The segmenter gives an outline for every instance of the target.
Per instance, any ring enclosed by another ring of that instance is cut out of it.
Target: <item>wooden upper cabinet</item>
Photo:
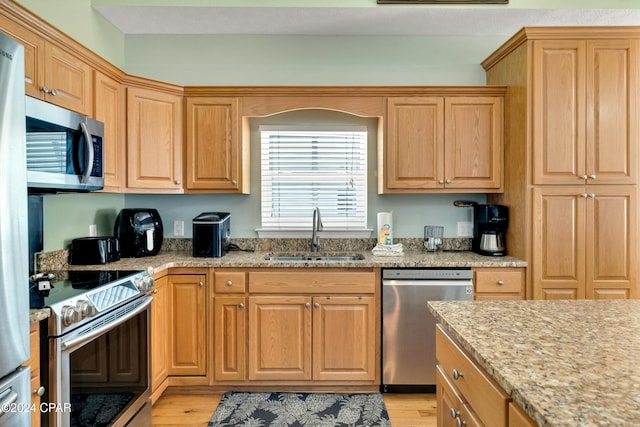
[[[387,99],[386,139],[382,148],[383,158],[379,193],[409,193],[428,192],[432,190],[443,191],[493,192],[502,190],[503,98],[491,96],[452,96],[448,97],[391,97]]]
[[[502,188],[503,132],[503,99],[498,97],[478,97],[451,97],[445,99],[445,146],[444,150],[445,164],[445,172],[444,179],[446,188],[473,189],[492,191]]]
[[[249,181],[248,148],[244,147],[241,135],[241,126],[239,114],[239,98],[233,97],[186,97],[186,190],[190,192],[206,192],[247,193],[249,189]]]
[[[534,150],[533,164],[534,184],[637,184],[638,164],[638,114],[637,105],[638,75],[638,40],[625,39],[583,40],[537,40],[533,42],[533,121],[532,126]]]
[[[442,186],[438,181],[444,172],[444,99],[440,97],[400,97],[387,99],[386,134],[386,139],[383,146],[384,170],[378,173],[384,178],[384,187],[381,192],[410,192],[431,189],[436,189]]]
[[[105,191],[120,192],[124,186],[125,168],[124,119],[124,92],[120,83],[113,79],[97,71],[95,75],[94,115],[96,119],[104,123],[103,155],[104,159],[103,168],[105,179]]]
[[[170,94],[150,89],[130,87],[127,91],[127,187],[130,192],[138,190],[160,192],[182,192],[182,96]]]
[[[25,47],[25,94],[41,99],[86,115],[92,116],[93,84],[93,67],[67,50],[47,40],[8,18],[3,16],[0,21],[0,29],[20,43]]]

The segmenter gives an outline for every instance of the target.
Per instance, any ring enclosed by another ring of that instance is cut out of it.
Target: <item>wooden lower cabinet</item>
[[[380,277],[372,270],[350,272],[333,269],[311,272],[298,269],[262,269],[250,270],[246,274],[234,269],[216,269],[214,276],[215,295],[213,299],[214,313],[213,377],[215,385],[225,384],[240,384],[247,387],[269,385],[297,386],[310,385],[330,386],[338,384],[374,386],[379,379],[379,338],[376,284]]]
[[[436,372],[437,427],[456,426],[531,427],[535,425],[528,415],[519,407],[514,404],[510,396],[445,332],[441,325],[436,326],[436,357],[438,362]]]
[[[331,296],[320,297],[302,296],[249,296],[249,380],[267,380],[370,381],[375,379],[375,321],[374,298],[369,296]]]
[[[520,300],[525,299],[525,268],[474,268],[474,300]]]
[[[45,390],[41,382],[40,359],[40,322],[30,323],[30,359],[24,364],[30,368],[30,377],[31,403],[36,410],[32,411],[31,416],[31,427],[39,427],[41,423],[42,412],[39,410],[41,401],[41,396],[44,394]]]
[[[213,356],[214,370],[213,377],[215,381],[241,381],[245,380],[246,342],[246,331],[245,326],[247,299],[244,295],[214,297],[214,352]]]
[[[168,375],[173,376],[205,376],[207,372],[207,341],[206,336],[207,332],[206,309],[206,274],[169,274],[168,279],[169,290],[170,320],[169,358]]]
[[[168,277],[164,276],[155,280],[155,284],[152,292],[153,296],[151,307],[150,342],[151,361],[150,376],[152,395],[152,402],[155,402],[167,386],[168,370],[169,342],[169,338],[167,333],[170,329],[169,305],[169,292]]]

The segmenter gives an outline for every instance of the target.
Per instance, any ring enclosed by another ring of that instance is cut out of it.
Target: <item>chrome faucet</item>
[[[322,221],[320,215],[320,211],[318,207],[315,207],[313,211],[312,228],[311,251],[314,252],[318,252],[320,248],[320,239],[318,233],[320,230],[321,232],[323,228]]]

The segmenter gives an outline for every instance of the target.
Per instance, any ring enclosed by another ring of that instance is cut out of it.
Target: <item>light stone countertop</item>
[[[363,254],[364,260],[346,261],[276,261],[264,259],[272,252],[262,251],[251,252],[237,251],[229,252],[222,257],[214,258],[205,258],[193,257],[190,252],[180,251],[164,251],[155,256],[136,258],[124,258],[118,261],[102,265],[81,266],[75,265],[65,267],[74,270],[96,269],[101,270],[112,270],[147,269],[153,274],[172,267],[223,267],[246,268],[284,267],[289,268],[314,268],[329,267],[333,268],[382,267],[498,267],[526,267],[526,262],[508,256],[500,257],[482,256],[469,251],[436,252],[432,253],[424,251],[406,251],[403,257],[386,257],[375,256],[369,251],[352,251],[348,253]]]
[[[444,327],[462,346],[540,426],[566,427],[587,426],[625,426],[640,425],[640,300],[579,300],[575,301],[464,301],[428,302],[429,309]]]

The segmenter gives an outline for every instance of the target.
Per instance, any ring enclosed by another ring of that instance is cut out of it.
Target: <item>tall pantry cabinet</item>
[[[507,238],[511,255],[528,261],[530,273],[527,277],[527,298],[541,299],[580,298],[638,298],[638,166],[640,75],[640,27],[528,27],[521,30],[483,62],[487,75],[487,85],[508,85],[505,104],[505,193],[488,195],[488,202],[509,205],[510,221]]]

